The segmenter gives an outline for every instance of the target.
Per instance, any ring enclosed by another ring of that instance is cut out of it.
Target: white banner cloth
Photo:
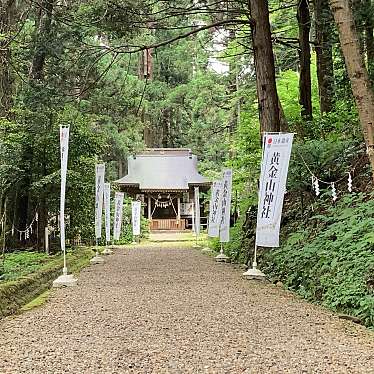
[[[222,188],[223,184],[221,180],[213,181],[210,203],[209,219],[208,228],[208,236],[213,237],[219,237],[219,229],[221,218],[221,210],[222,194],[223,190]]]
[[[133,235],[135,236],[139,236],[140,234],[140,226],[141,206],[141,202],[139,201],[133,201],[132,204],[132,225]]]
[[[199,235],[200,233],[200,208],[199,191],[199,187],[194,187],[195,208],[195,235]]]
[[[232,169],[226,169],[223,174],[222,185],[222,193],[221,210],[220,233],[220,242],[229,242],[230,236],[229,237],[230,221],[231,200],[232,180]]]
[[[115,240],[119,240],[121,231],[123,212],[123,207],[124,193],[122,192],[116,192],[115,195],[115,211],[114,215],[113,232],[113,239]]]
[[[96,173],[95,196],[95,235],[97,239],[101,238],[102,217],[103,203],[104,184],[105,168],[105,164],[97,164],[95,168]]]
[[[61,250],[65,253],[65,212],[64,214],[65,206],[66,180],[67,170],[68,155],[69,141],[69,127],[65,127],[61,126],[60,129],[60,145],[61,167],[61,180],[60,203],[60,236]]]
[[[285,193],[289,161],[292,148],[293,134],[288,133],[278,134],[266,133],[264,136],[259,193],[256,234],[256,245],[267,247],[279,247],[279,234],[284,195]]]
[[[110,183],[105,183],[104,186],[104,198],[105,218],[105,223],[106,243],[110,242],[110,225],[111,221],[110,208],[110,200],[111,188]]]

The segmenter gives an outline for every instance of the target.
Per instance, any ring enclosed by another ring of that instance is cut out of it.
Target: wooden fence
[[[150,222],[150,230],[185,230],[186,228],[185,219],[152,219]]]

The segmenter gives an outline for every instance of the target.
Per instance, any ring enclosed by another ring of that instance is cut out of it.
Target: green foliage
[[[249,25],[230,26],[217,51],[212,51],[214,35],[210,29],[171,44],[152,49],[152,76],[144,78],[144,51],[131,52],[147,45],[157,44],[192,29],[193,26],[215,22],[223,16],[245,19],[249,3],[228,2],[225,11],[220,3],[199,2],[199,10],[191,8],[191,1],[175,0],[169,2],[102,0],[65,2],[54,7],[49,31],[42,34],[38,21],[47,15],[36,1],[26,11],[21,3],[14,17],[16,34],[12,35],[9,65],[11,68],[12,108],[7,118],[0,118],[0,213],[7,201],[8,214],[14,220],[15,226],[23,228],[37,209],[40,213],[40,227],[47,223],[41,221],[58,215],[60,182],[59,125],[70,124],[71,131],[69,150],[66,211],[70,218],[67,237],[73,238],[79,234],[84,239],[94,239],[94,164],[98,161],[106,162],[107,180],[116,180],[126,158],[147,145],[156,147],[189,147],[200,158],[200,171],[214,180],[220,176],[222,168],[231,167],[234,171],[233,204],[241,213],[241,218],[231,230],[231,242],[225,246],[229,254],[236,260],[247,262],[253,245],[261,146],[252,47],[250,44]],[[338,180],[339,199],[346,187],[346,173],[357,165],[358,177],[353,181],[356,190],[370,189],[366,186],[369,173],[366,169],[360,124],[353,103],[350,84],[334,26],[325,45],[332,45],[334,76],[334,111],[321,115],[319,110],[315,55],[312,53],[311,77],[312,76],[313,119],[308,121],[300,118],[298,27],[295,7],[278,1],[269,1],[278,93],[290,130],[297,133],[289,173],[282,233],[287,248],[302,248],[307,240],[308,257],[324,262],[328,256],[323,252],[322,237],[335,224],[329,219],[340,212],[343,218],[366,203],[354,202],[344,210],[339,204],[335,212],[322,205],[330,199],[330,191],[322,184],[320,202],[317,202],[310,188],[310,171],[327,182]],[[347,282],[341,282],[347,291],[346,301],[338,285],[330,287],[329,280],[320,274],[325,287],[323,290],[324,302],[331,306],[344,309],[352,294],[355,301],[363,289],[357,286],[357,274],[346,268]],[[368,230],[371,227],[361,226],[366,219],[354,221],[347,218],[348,246],[353,253],[357,249],[360,259],[373,238]],[[119,244],[132,242],[129,200],[125,205],[123,230]],[[333,244],[340,242],[332,236],[323,237],[331,255],[331,268],[340,267],[340,252]],[[373,9],[354,8],[361,36]],[[216,73],[209,67],[209,58],[217,57],[229,65],[230,70],[226,75]],[[30,67],[38,54],[45,53],[38,80],[30,76]],[[361,296],[358,313],[368,319],[371,297]],[[317,292],[312,281],[294,287],[309,298]],[[32,271],[42,264],[43,256],[24,263],[21,258],[15,262]],[[298,282],[293,267],[282,268],[282,277],[291,279],[290,288]],[[300,265],[303,277],[313,266],[301,255]],[[142,219],[142,235],[147,236],[148,220]],[[359,230],[361,238],[358,242],[352,231]],[[30,244],[36,245],[35,232]],[[330,282],[332,286],[336,280],[334,273]],[[361,243],[361,249],[349,247]],[[334,296],[342,305],[334,305]],[[1,33],[0,40],[10,36]],[[278,257],[268,259],[277,263]],[[343,230],[343,222],[336,230]],[[362,263],[354,264],[362,270]],[[366,282],[372,282],[370,273]],[[212,241],[219,248],[218,241]]]
[[[47,255],[42,253],[23,251],[15,251],[15,252],[7,254],[4,263],[4,267],[2,267],[2,273],[0,277],[0,281],[7,281],[16,279],[20,277],[34,272],[51,260],[51,258]]]
[[[311,191],[311,172],[322,180],[328,182],[332,182],[342,179],[341,184],[336,184],[340,187],[344,185],[343,189],[346,190],[346,179],[348,172],[350,172],[357,161],[358,157],[363,152],[362,145],[349,139],[339,139],[334,142],[323,140],[309,140],[302,143],[296,141],[293,147],[291,158],[287,184],[289,189],[295,191]],[[321,191],[329,186],[324,183],[320,183]]]
[[[52,281],[60,274],[63,264],[63,260],[61,255],[57,256],[52,256],[45,260],[41,259],[39,268],[34,267],[38,254],[26,253],[18,256],[18,260],[26,266],[29,263],[34,265],[29,268],[30,271],[26,274],[17,270],[13,273],[12,280],[0,282],[0,317],[14,313],[23,306],[48,289],[52,285]],[[90,258],[92,258],[92,253],[91,249],[84,247],[80,247],[68,252],[67,257],[67,261],[69,265],[69,271],[76,273],[89,263]],[[18,263],[15,260],[14,264]]]
[[[118,244],[128,244],[133,242],[134,238],[132,232],[132,227],[131,218],[132,212],[131,203],[131,199],[128,198],[124,200],[123,211],[123,219],[121,232],[120,237],[118,241],[115,242]],[[147,239],[149,236],[149,221],[141,215],[140,233],[140,239]]]
[[[314,225],[310,225],[290,235],[282,247],[266,251],[261,261],[262,269],[275,281],[280,280],[289,288],[309,300],[318,302],[333,309],[359,317],[366,326],[374,326],[374,203],[373,196],[367,196],[363,194],[354,194],[345,196],[336,206],[326,208],[326,213],[312,217]]]
[[[282,71],[277,79],[277,90],[285,115],[291,126],[297,128],[302,125],[301,113],[301,107],[299,103],[299,73],[293,70],[285,70],[287,71]],[[319,101],[316,66],[315,55],[313,53],[311,64],[312,94],[313,113],[318,117],[319,113]]]

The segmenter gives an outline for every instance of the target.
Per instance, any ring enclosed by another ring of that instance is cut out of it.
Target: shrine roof
[[[183,148],[179,149],[165,148],[152,148],[144,151],[134,156],[128,157],[128,174],[114,182],[121,186],[128,187],[135,186],[144,191],[174,191],[187,190],[192,186],[209,186],[211,183],[207,178],[199,174],[197,168],[197,157],[193,155],[190,149]]]

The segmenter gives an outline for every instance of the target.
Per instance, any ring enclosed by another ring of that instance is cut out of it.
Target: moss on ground
[[[27,304],[41,294],[51,287],[53,280],[60,275],[63,265],[63,260],[61,255],[60,258],[52,260],[33,273],[23,276],[18,279],[6,282],[0,283],[0,317],[12,314],[18,311],[23,306]],[[69,253],[67,257],[70,272],[77,273],[81,269],[88,264],[93,253],[91,249],[86,247],[80,247]]]
[[[21,313],[22,312],[25,312],[31,310],[40,306],[44,304],[47,300],[49,296],[50,292],[50,290],[48,290],[39,295],[31,301],[25,305],[20,308]]]

